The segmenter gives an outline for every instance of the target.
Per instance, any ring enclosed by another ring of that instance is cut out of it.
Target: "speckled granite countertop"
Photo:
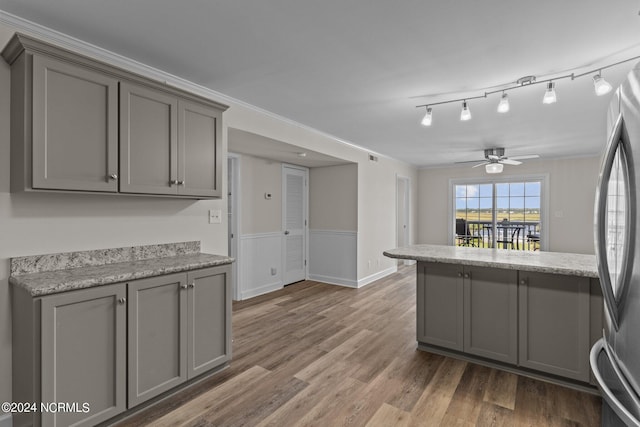
[[[180,272],[232,263],[235,259],[225,256],[200,253],[200,242],[183,242],[174,244],[152,245],[91,251],[75,252],[12,258],[9,283],[27,290],[33,297],[79,289]]]
[[[392,249],[384,252],[385,256],[392,258],[405,259],[428,262],[448,263],[473,266],[488,267],[578,276],[594,278],[598,278],[597,263],[594,255],[577,254],[553,252],[486,249],[440,245],[432,245],[424,244]]]

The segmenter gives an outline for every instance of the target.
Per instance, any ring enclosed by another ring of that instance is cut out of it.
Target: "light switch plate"
[[[222,222],[222,217],[221,210],[217,209],[215,210],[209,210],[209,223],[212,224],[221,224]]]

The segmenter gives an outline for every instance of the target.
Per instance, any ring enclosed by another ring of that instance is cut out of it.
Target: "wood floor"
[[[350,289],[308,281],[291,285],[280,291],[233,304],[233,359],[229,369],[123,422],[123,426],[155,425],[162,426],[502,426],[600,426],[600,398],[562,387],[473,364],[416,350],[415,335],[415,267],[402,267],[399,272],[360,289]]]

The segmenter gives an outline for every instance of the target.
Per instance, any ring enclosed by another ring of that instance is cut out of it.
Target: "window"
[[[541,242],[542,218],[542,202],[544,178],[534,179],[516,179],[509,181],[459,182],[453,183],[454,212],[454,244],[460,246],[522,250],[539,250]]]

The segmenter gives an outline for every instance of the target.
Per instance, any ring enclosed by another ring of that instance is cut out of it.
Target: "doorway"
[[[283,164],[282,171],[282,217],[283,237],[282,242],[283,286],[307,279],[308,227],[308,168]]]
[[[397,247],[403,247],[411,244],[410,235],[410,179],[407,177],[397,176],[396,183],[396,199],[397,203],[396,210],[396,218],[397,222],[396,229],[396,241]],[[404,260],[398,260],[398,264],[402,264]]]
[[[238,284],[240,283],[238,279],[238,263],[239,265],[238,254],[239,222],[239,188],[240,166],[239,157],[232,154],[228,154],[227,170],[228,174],[228,198],[227,202],[228,208],[228,255],[237,260],[231,266],[232,272],[231,276],[232,286],[232,294],[234,300],[239,300],[241,293]]]

